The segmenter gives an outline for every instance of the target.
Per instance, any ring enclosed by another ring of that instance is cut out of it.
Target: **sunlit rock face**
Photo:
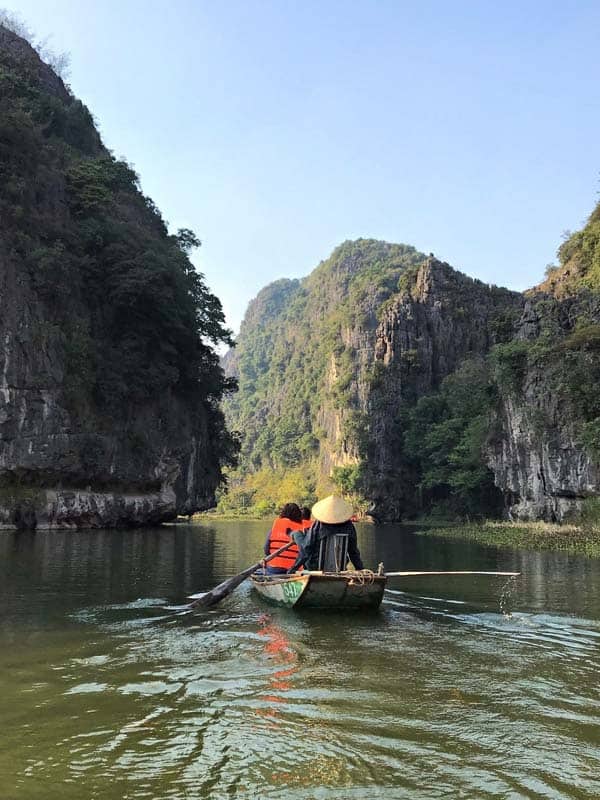
[[[527,365],[518,389],[500,391],[496,432],[490,439],[485,455],[497,483],[505,495],[508,517],[517,520],[536,520],[561,521],[578,516],[584,500],[598,495],[600,488],[600,469],[598,461],[584,445],[581,424],[571,399],[561,386],[572,370],[567,357],[569,353],[560,345],[584,325],[594,329],[600,322],[600,299],[593,294],[581,293],[557,299],[550,293],[537,293],[526,301],[516,332],[516,340],[531,344],[539,342],[545,331],[552,329],[554,347],[545,359]],[[596,356],[583,345],[583,355],[590,358],[591,368]],[[583,383],[590,379],[591,375],[584,375]]]
[[[582,501],[596,494],[600,476],[597,467],[582,448],[573,425],[557,405],[552,395],[531,389],[526,391],[525,402],[508,397],[503,400],[500,419],[503,434],[488,448],[487,457],[497,483],[506,496],[508,514],[511,519],[561,521],[581,510]],[[544,410],[551,422],[542,433],[534,427],[529,411],[533,407]]]
[[[506,311],[519,311],[524,301],[520,294],[473,280],[434,258],[429,258],[419,269],[409,290],[399,294],[388,307],[374,332],[372,356],[373,362],[381,364],[380,379],[371,389],[365,408],[370,409],[370,440],[368,466],[368,477],[374,514],[381,519],[399,519],[409,511],[415,513],[420,510],[414,475],[404,456],[402,410],[413,405],[419,398],[437,390],[445,378],[453,373],[466,358],[484,358],[497,340],[491,321]]]

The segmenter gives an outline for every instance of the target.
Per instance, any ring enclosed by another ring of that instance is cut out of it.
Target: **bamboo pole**
[[[490,571],[396,571],[394,572],[386,572],[383,574],[387,577],[408,577],[423,576],[446,575],[477,575],[498,576],[515,577],[521,575],[521,572]]]

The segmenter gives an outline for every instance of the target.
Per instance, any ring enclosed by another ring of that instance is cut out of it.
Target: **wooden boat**
[[[366,572],[347,571],[341,572],[304,571],[290,575],[250,575],[254,589],[269,602],[291,608],[347,609],[368,610],[376,610],[381,604],[387,580],[387,576]]]

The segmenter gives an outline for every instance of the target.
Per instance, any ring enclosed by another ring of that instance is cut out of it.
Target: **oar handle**
[[[279,548],[271,554],[267,556],[259,562],[258,566],[263,563],[267,563],[280,554],[296,543],[293,540]]]

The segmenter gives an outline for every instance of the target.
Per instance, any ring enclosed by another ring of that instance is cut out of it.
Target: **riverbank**
[[[278,515],[276,511],[270,511],[267,514],[250,511],[246,512],[215,512],[211,511],[207,512],[201,512],[192,516],[191,518],[185,517],[179,517],[177,521],[181,522],[204,523],[211,520],[220,521],[240,521],[244,520],[251,521],[264,521],[269,524]],[[370,524],[374,524],[374,520],[370,517],[365,517],[354,520],[358,522]]]
[[[556,551],[584,555],[595,558],[600,558],[600,528],[599,524],[584,525],[547,523],[542,521],[530,522],[489,521],[478,524],[470,523],[445,524],[427,523],[419,526],[421,534],[427,536],[433,535],[451,539],[462,539],[503,548],[515,548]]]
[[[249,510],[245,511],[238,511],[224,512],[214,511],[202,512],[195,514],[190,518],[185,517],[180,519],[185,521],[189,520],[194,523],[204,523],[211,520],[220,521],[237,521],[241,520],[256,521],[267,521],[272,520],[276,515],[275,511],[267,514],[263,514]]]

